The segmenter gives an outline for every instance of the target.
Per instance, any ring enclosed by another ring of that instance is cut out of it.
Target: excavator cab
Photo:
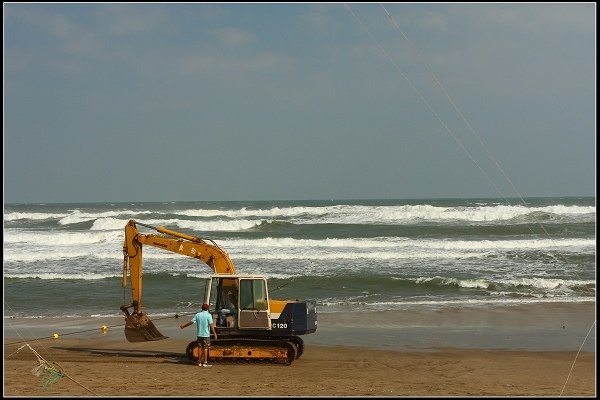
[[[207,279],[207,286],[206,301],[209,305],[209,310],[213,315],[213,319],[217,322],[217,326],[221,328],[260,329],[267,330],[271,329],[271,324],[268,291],[266,278],[257,276],[214,275]],[[233,308],[228,304],[231,300],[234,304]]]

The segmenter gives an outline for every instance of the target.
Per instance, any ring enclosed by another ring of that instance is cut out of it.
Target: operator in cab
[[[219,313],[217,325],[220,326],[226,326],[226,317],[230,315],[233,316],[237,315],[236,304],[233,294],[230,289],[227,293],[227,297],[224,303],[223,308],[219,309],[218,315]]]

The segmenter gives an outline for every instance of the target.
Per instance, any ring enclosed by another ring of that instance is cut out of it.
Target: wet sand
[[[185,348],[193,338],[193,331],[175,328],[187,317],[158,319],[154,322],[169,339],[153,342],[129,343],[123,337],[121,318],[31,319],[4,319],[4,396],[220,396],[231,397],[254,396],[587,396],[594,397],[596,393],[595,303],[577,304],[561,304],[485,309],[456,308],[443,311],[411,310],[387,312],[357,318],[368,325],[359,325],[355,313],[320,314],[317,333],[303,337],[306,345],[304,354],[289,366],[269,365],[215,365],[210,368],[200,368],[192,364],[185,355]],[[49,366],[64,373],[63,377],[45,387],[46,375],[36,376],[32,372],[42,358]],[[53,332],[59,332],[59,339],[51,339]],[[104,333],[100,328],[103,324],[109,327]]]

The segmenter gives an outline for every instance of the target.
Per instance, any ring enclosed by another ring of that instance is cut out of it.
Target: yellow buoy
[[[58,333],[54,333],[52,336],[53,339],[57,339],[59,338],[59,334]]]
[[[101,328],[102,333],[105,334],[107,331],[108,327],[106,325],[102,325]]]

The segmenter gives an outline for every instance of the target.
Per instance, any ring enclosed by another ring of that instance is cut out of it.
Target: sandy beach
[[[109,320],[110,328],[102,334],[98,319],[76,319],[54,340],[49,333],[59,325],[43,328],[48,321],[33,320],[5,321],[4,358],[4,396],[214,396],[236,397],[249,396],[577,396],[594,397],[596,392],[595,328],[587,338],[592,347],[579,352],[582,340],[594,325],[594,304],[504,310],[478,314],[474,312],[456,315],[449,311],[442,317],[431,312],[400,313],[405,324],[413,327],[401,330],[383,322],[390,320],[390,316],[372,322],[372,328],[354,331],[349,313],[348,320],[327,314],[321,315],[318,334],[305,336],[305,353],[289,366],[267,365],[215,365],[211,368],[199,368],[186,359],[185,350],[193,332],[173,329],[182,320],[159,320],[156,325],[171,337],[161,341],[141,343],[127,343],[117,320]],[[499,336],[524,334],[529,329],[532,342],[545,341],[543,348],[504,342],[494,345]],[[65,376],[45,385],[50,374],[33,375],[32,370],[40,365],[40,358]],[[561,337],[552,332],[568,332],[579,320],[581,327]],[[523,326],[528,314],[533,312],[540,318]],[[395,330],[396,344],[384,339]],[[464,327],[460,336],[450,322]],[[502,332],[495,336],[484,334],[489,330]],[[420,340],[408,340],[414,334],[422,335]],[[565,339],[572,336],[577,338],[565,346]],[[551,319],[557,322],[542,329]],[[497,317],[504,311],[501,323]],[[497,325],[487,323],[490,317]],[[430,338],[438,338],[437,345]]]

